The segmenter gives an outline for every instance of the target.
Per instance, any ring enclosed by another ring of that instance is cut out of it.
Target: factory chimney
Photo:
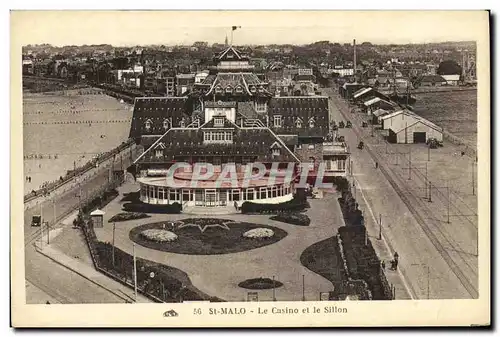
[[[354,38],[353,42],[354,52],[354,78],[356,82],[356,69],[357,71],[356,66],[357,62],[356,57],[356,41]]]

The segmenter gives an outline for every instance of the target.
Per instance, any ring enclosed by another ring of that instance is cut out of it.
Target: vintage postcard
[[[11,11],[12,222],[11,227],[12,326],[17,327],[297,327],[414,326],[484,326],[490,324],[490,78],[489,13],[485,11],[94,11]]]

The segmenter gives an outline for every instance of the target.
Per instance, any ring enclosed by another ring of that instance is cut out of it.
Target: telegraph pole
[[[431,185],[432,187],[430,180],[429,182],[429,195],[428,202],[432,202],[431,193]]]
[[[136,258],[135,247],[135,243],[133,243],[133,264],[134,282],[134,291],[135,301],[137,304],[137,269]]]
[[[275,276],[272,277],[273,281],[273,301],[276,301],[275,291],[276,287],[275,280]]]
[[[430,269],[429,265],[426,265],[427,269],[427,298],[429,301],[430,297]]]
[[[474,170],[475,172],[474,167],[474,160],[472,163],[472,192],[474,196],[475,194],[475,178],[474,173],[475,175]]]
[[[115,265],[115,222],[113,222],[112,245],[112,261],[114,267]]]
[[[428,146],[428,161],[430,161],[430,146]]]
[[[446,185],[447,193],[447,223],[450,223],[450,198],[448,182],[447,183],[447,187]]]
[[[302,275],[303,284],[302,287],[302,301],[305,301],[305,275]]]
[[[424,184],[425,192],[425,198],[427,198],[427,190],[428,174],[428,166],[426,162],[425,169],[425,180]]]
[[[411,146],[409,149],[409,166],[408,170],[409,168],[408,174],[409,172],[408,180],[411,180]]]
[[[382,240],[382,216],[383,215],[379,214],[379,238],[377,239]]]

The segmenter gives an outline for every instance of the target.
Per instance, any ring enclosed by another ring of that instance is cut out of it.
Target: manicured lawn
[[[325,240],[315,243],[304,250],[300,258],[302,265],[332,282],[336,288],[342,283],[343,276],[342,273],[342,263],[336,252],[338,244],[335,236]]]
[[[281,229],[270,226],[244,222],[235,222],[231,220],[208,218],[197,218],[195,219],[183,219],[179,221],[185,224],[194,224],[199,226],[188,226],[179,228],[178,224],[172,227],[169,223],[164,227],[166,229],[175,233],[178,237],[177,241],[169,242],[156,242],[148,240],[141,235],[141,232],[148,229],[163,229],[166,222],[160,222],[145,224],[134,228],[130,231],[129,236],[131,240],[145,247],[162,251],[181,254],[196,255],[205,255],[224,254],[240,252],[266,246],[278,242],[286,236],[287,232]],[[243,237],[243,233],[256,228],[266,228],[271,229],[275,234],[269,238],[252,239]]]

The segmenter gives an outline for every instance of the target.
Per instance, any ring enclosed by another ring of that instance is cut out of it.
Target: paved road
[[[367,221],[367,226],[374,236],[378,236],[378,214],[383,214],[383,235],[393,250],[399,252],[401,269],[413,297],[424,299],[428,297],[433,298],[471,298],[474,292],[461,276],[456,274],[456,268],[450,265],[442,250],[436,247],[432,233],[423,228],[421,221],[417,221],[413,212],[402,199],[406,194],[395,190],[395,186],[391,185],[380,169],[375,169],[375,161],[367,150],[358,150],[356,147],[360,139],[354,129],[341,129],[340,134],[345,136],[352,152],[354,180],[357,186],[358,199]],[[326,89],[331,98],[331,118],[337,121],[346,119],[340,110],[346,108],[332,89]],[[382,157],[377,159],[382,169],[387,164]],[[403,184],[400,177],[395,177],[396,184]],[[427,279],[427,266],[429,266],[429,283]],[[346,118],[350,117],[346,111]]]
[[[40,214],[41,207],[44,220],[52,224],[54,217],[54,203],[49,200],[37,207],[25,211],[24,229],[25,247],[25,277],[27,281],[62,303],[123,303],[123,299],[107,291],[36,252],[32,243],[40,237],[40,229],[30,225],[32,215]],[[82,200],[93,195],[108,183],[110,166],[103,166],[100,172],[83,183],[81,189]],[[80,201],[79,195],[80,189],[76,187],[63,195],[55,196],[56,212],[56,217],[66,214],[77,207]],[[125,168],[130,162],[129,153],[125,152],[123,163]],[[118,155],[114,165],[114,169],[121,169],[121,164]]]

